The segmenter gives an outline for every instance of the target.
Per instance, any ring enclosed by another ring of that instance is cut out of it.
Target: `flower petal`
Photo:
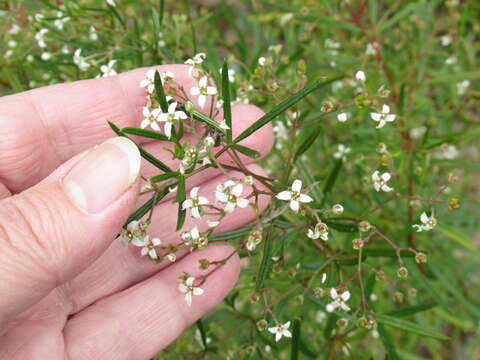
[[[292,193],[289,191],[283,191],[279,193],[276,196],[277,199],[284,200],[286,201],[291,200],[292,196]]]
[[[296,179],[292,184],[292,190],[295,192],[300,192],[302,187],[302,181],[298,179]]]

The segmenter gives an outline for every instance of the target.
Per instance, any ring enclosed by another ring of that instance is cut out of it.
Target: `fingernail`
[[[90,150],[73,168],[65,177],[63,181],[63,185],[67,194],[71,199],[79,208],[88,213],[96,213],[101,211],[117,199],[134,183],[138,176],[140,171],[141,158],[137,146],[131,141],[124,137],[116,137],[108,140]]]

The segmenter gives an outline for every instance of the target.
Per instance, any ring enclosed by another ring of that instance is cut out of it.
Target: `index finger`
[[[139,85],[149,68],[141,68],[111,77],[94,79],[50,86],[0,98],[0,180],[13,192],[21,191],[35,184],[44,178],[54,169],[73,156],[112,136],[114,132],[107,126],[107,119],[120,127],[139,125],[142,119],[141,109],[146,103],[145,91]],[[176,83],[189,90],[196,82],[189,74],[189,65],[164,65],[156,67],[161,72],[174,72]]]

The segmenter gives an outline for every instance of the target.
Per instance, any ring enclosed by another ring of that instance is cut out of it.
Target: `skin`
[[[108,119],[118,126],[139,126],[142,119],[141,110],[145,103],[145,91],[138,86],[148,69],[135,70],[112,77],[51,86],[1,98],[0,105],[0,262],[0,359],[147,359],[168,345],[185,329],[221,301],[235,284],[239,273],[239,258],[234,256],[201,286],[206,292],[201,296],[194,296],[192,307],[188,307],[178,289],[178,278],[185,270],[196,276],[203,274],[198,268],[198,259],[221,260],[233,251],[227,244],[210,245],[201,251],[181,254],[176,262],[157,265],[140,256],[139,248],[127,247],[115,238],[125,220],[146,198],[138,196],[139,180],[102,214],[93,216],[79,212],[63,194],[59,185],[61,180],[89,148],[111,137],[113,133],[106,123]],[[156,209],[149,233],[160,237],[164,243],[178,242],[179,234],[175,233],[176,205],[166,200]],[[215,186],[227,178],[216,169],[209,169],[187,180],[187,187],[200,186],[202,195],[212,198]],[[253,105],[236,105],[232,108],[234,137],[264,114]],[[265,155],[272,145],[272,130],[268,125],[240,143]],[[238,209],[218,226],[218,232],[231,230],[249,223],[254,217],[252,209]],[[178,165],[162,147],[166,144],[136,139],[148,151],[173,168]],[[167,65],[158,67],[160,71],[174,72],[176,81],[188,89],[194,85],[194,80],[188,77],[188,67],[183,65]],[[250,170],[261,175],[266,175],[249,157],[241,157]],[[143,162],[141,174],[148,177],[158,173],[152,166]],[[186,229],[194,225],[193,220],[187,215]],[[269,198],[260,197],[260,204],[263,209]]]

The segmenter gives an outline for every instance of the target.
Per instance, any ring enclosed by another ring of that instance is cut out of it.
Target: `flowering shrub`
[[[164,142],[164,150],[178,165],[173,169],[141,147],[143,158],[156,168],[158,174],[144,179],[142,193],[147,200],[126,222],[120,238],[148,262],[165,263],[219,241],[231,243],[233,252],[223,259],[200,259],[197,273],[179,273],[178,290],[193,308],[198,297],[210,296],[202,286],[216,270],[238,254],[243,264],[240,282],[217,310],[204,318],[157,358],[281,359],[350,357],[402,359],[475,357],[475,335],[480,317],[477,273],[479,258],[477,226],[478,190],[475,184],[479,155],[475,138],[480,134],[475,110],[480,74],[475,52],[480,6],[476,1],[311,1],[179,2],[153,1],[42,1],[34,6],[27,1],[1,4],[0,93],[5,94],[61,82],[109,76],[137,67],[148,66],[139,85],[145,92],[138,126],[122,128],[112,120],[109,125],[117,135]],[[171,201],[177,209],[176,242],[168,242],[149,230],[158,203]],[[275,135],[273,150],[261,161],[268,173],[261,173],[247,166],[248,159],[260,159],[261,153],[243,144],[262,128],[272,125]],[[231,108],[234,104],[256,104],[267,112],[255,122],[237,134]],[[224,174],[228,180],[208,189],[192,185],[188,179],[212,168]],[[246,208],[254,214],[255,221],[232,231],[220,232],[223,221]],[[186,89],[173,73],[151,65],[184,63],[192,86]]]

